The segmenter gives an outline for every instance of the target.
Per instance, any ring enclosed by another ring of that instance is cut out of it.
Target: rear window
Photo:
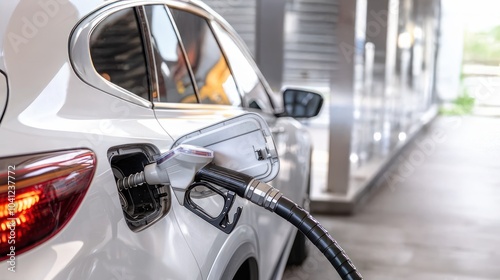
[[[149,90],[146,61],[141,34],[138,24],[136,14],[133,8],[128,8],[115,13],[104,19],[93,31],[90,38],[90,49],[91,57],[95,70],[105,79],[112,83],[145,99],[149,99]]]

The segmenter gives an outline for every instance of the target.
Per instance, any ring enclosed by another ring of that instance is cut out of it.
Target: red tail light
[[[73,215],[83,199],[93,177],[96,164],[95,156],[92,151],[81,149],[43,154],[0,159],[0,261],[7,258],[13,253],[17,255],[47,240],[61,230]]]

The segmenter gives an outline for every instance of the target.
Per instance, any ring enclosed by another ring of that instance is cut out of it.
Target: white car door
[[[252,66],[233,40],[220,25],[207,19],[210,15],[203,10],[191,6],[189,12],[178,7],[165,8],[165,6],[145,6],[147,22],[151,33],[151,42],[155,60],[154,64],[157,72],[158,89],[154,104],[154,111],[162,127],[175,139],[187,133],[250,110],[261,114],[273,130],[280,159],[281,171],[272,183],[289,197],[298,201],[303,197],[307,167],[299,165],[299,158],[310,152],[308,138],[294,119],[275,117],[273,109],[265,88]],[[259,265],[267,264],[259,267],[260,279],[270,279],[289,238],[293,236],[292,227],[285,221],[268,211],[249,204],[240,199],[234,207],[243,206],[243,213],[238,225],[247,228],[258,236],[258,242],[254,234],[247,238],[245,234],[233,234],[229,236],[187,211],[177,213],[179,222],[203,272],[217,280],[214,270],[219,265],[215,262],[229,263],[233,253],[225,244],[233,242],[237,246],[246,242],[254,243],[258,255]],[[215,37],[213,31],[217,31],[219,36]],[[228,51],[239,51],[230,55]],[[235,69],[242,64],[243,68]],[[306,159],[303,164],[309,164]]]

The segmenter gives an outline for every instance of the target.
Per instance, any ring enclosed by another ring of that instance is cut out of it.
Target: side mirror
[[[282,116],[287,116],[295,118],[309,118],[314,117],[318,115],[321,109],[323,102],[323,97],[318,93],[311,91],[307,90],[287,88],[283,92],[283,96],[285,111]]]

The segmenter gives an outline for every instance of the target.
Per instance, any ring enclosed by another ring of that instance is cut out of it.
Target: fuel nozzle
[[[241,197],[245,198],[254,203],[271,211],[274,211],[277,202],[282,195],[280,191],[268,184],[243,173],[212,164],[208,164],[197,173],[195,179],[197,181],[206,181],[217,185],[234,192]]]
[[[129,176],[118,180],[117,183],[119,190],[127,189],[139,186],[145,183],[152,185],[161,184],[170,184],[180,204],[183,205],[186,190],[193,181],[196,173],[202,168],[213,160],[214,152],[208,149],[196,146],[182,144],[158,156],[155,162],[145,166],[144,171]]]

